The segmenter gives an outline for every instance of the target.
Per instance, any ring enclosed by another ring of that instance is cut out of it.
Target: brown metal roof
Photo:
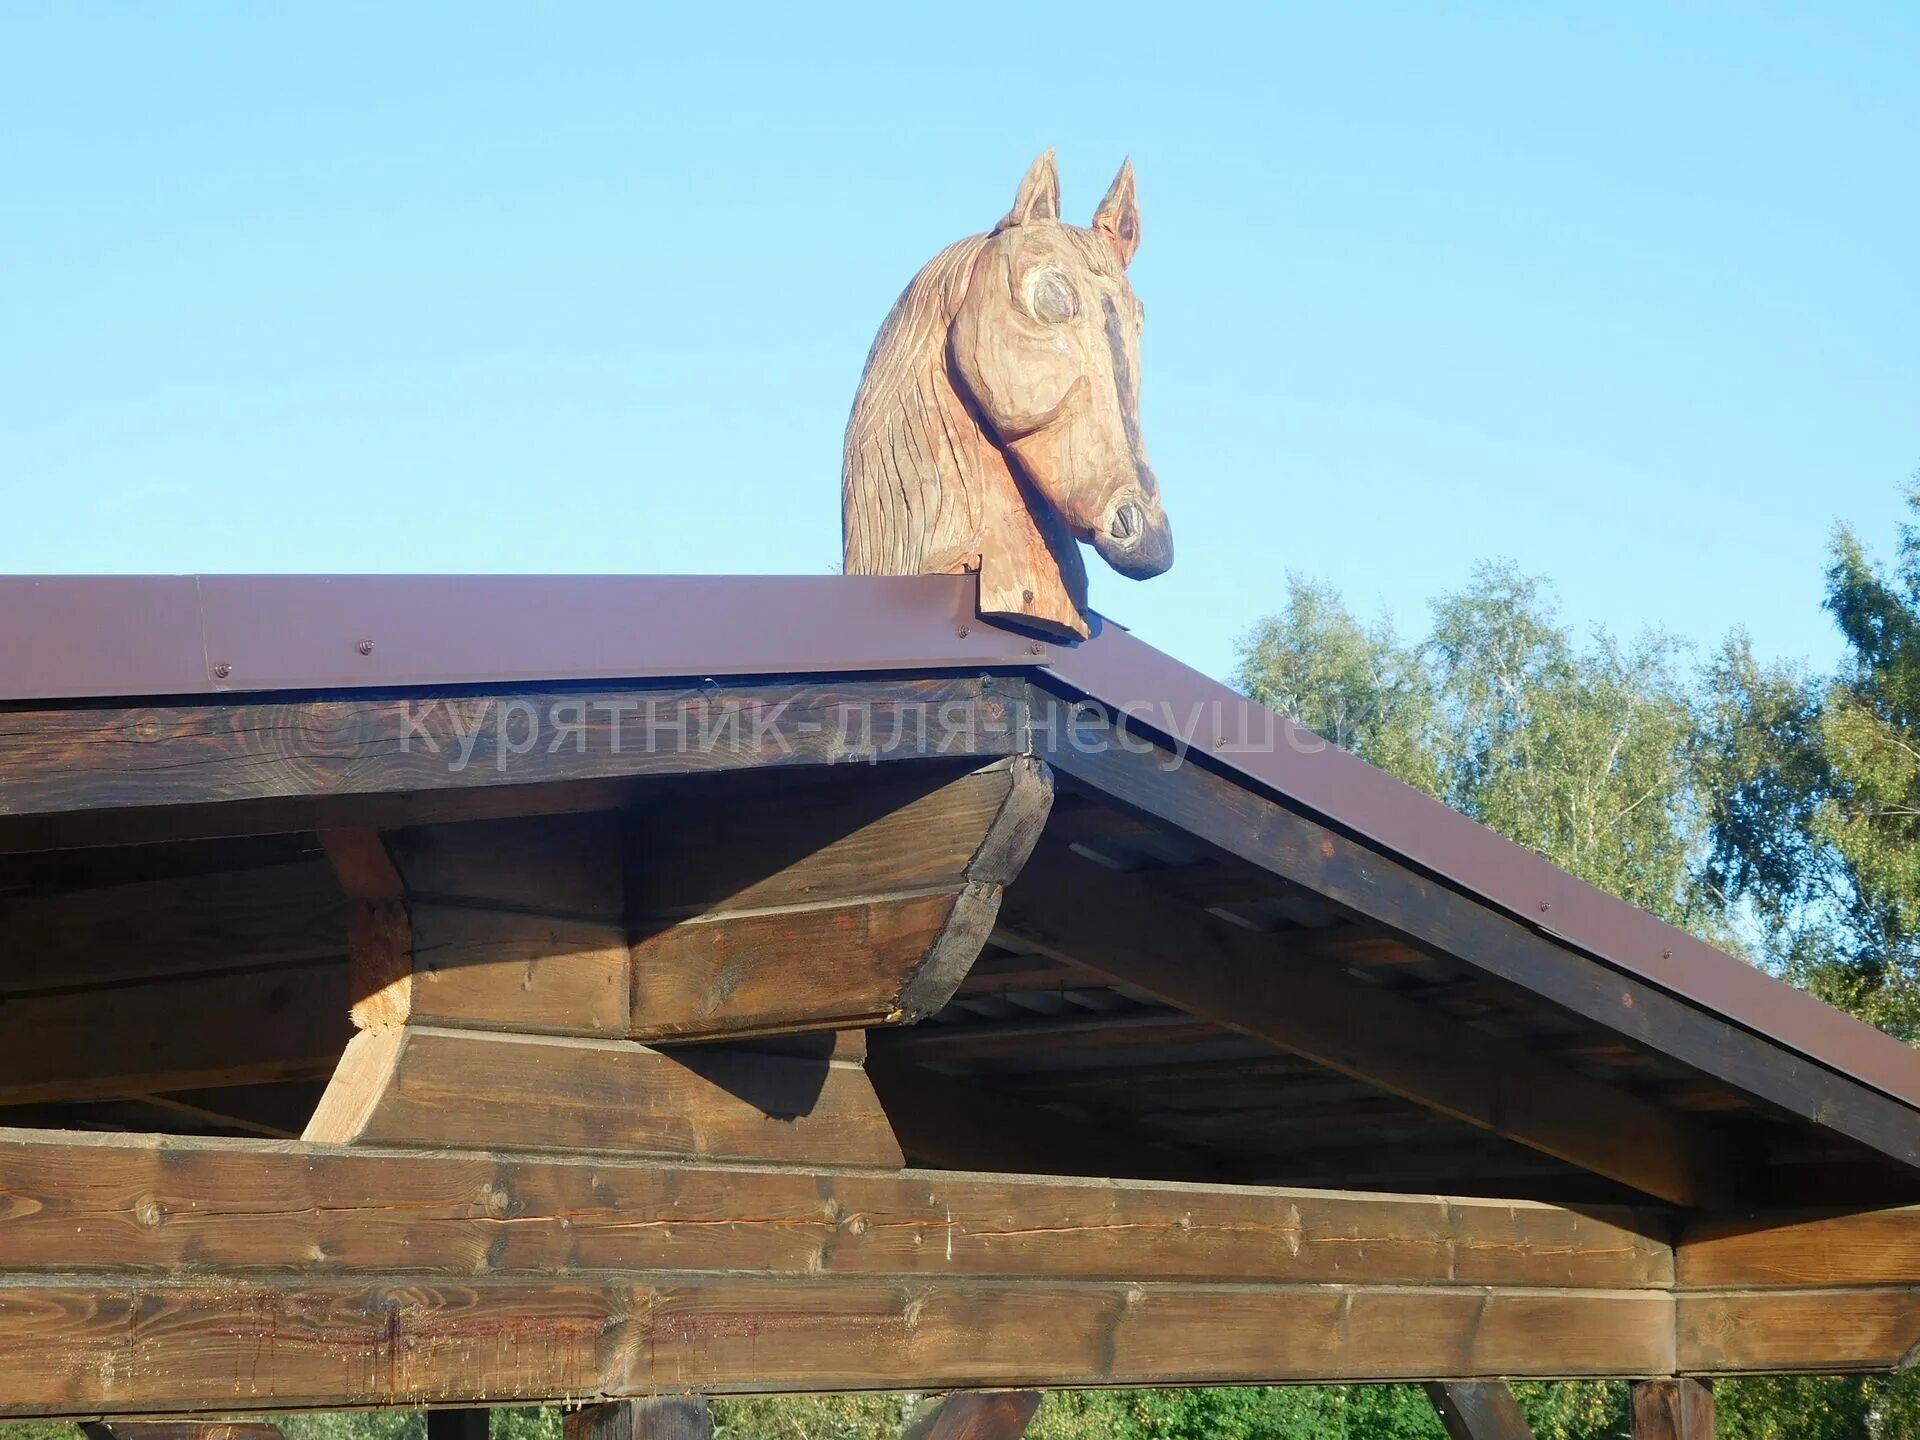
[[[122,697],[623,678],[1042,667],[1068,687],[1131,715],[1136,723],[1189,738],[1206,760],[1577,948],[1903,1101],[1920,1106],[1920,1052],[1579,880],[1368,764],[1285,722],[1278,745],[1237,743],[1268,730],[1267,711],[1109,623],[1080,645],[1034,639],[978,620],[971,577],[0,577],[0,704]]]

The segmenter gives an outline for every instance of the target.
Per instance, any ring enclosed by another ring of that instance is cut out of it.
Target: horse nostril
[[[1142,532],[1144,528],[1139,508],[1132,504],[1121,505],[1115,512],[1110,527],[1110,533],[1113,538],[1124,543],[1136,539]]]

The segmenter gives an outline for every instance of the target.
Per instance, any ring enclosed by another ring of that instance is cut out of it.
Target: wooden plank
[[[1638,1382],[1632,1386],[1630,1407],[1633,1440],[1713,1440],[1715,1425],[1714,1397],[1711,1389],[1697,1380],[1686,1378],[1663,1378]]]
[[[898,1167],[903,1159],[865,1073],[858,1065],[713,1046],[668,1053],[634,1043],[412,1027],[362,1032],[353,1038],[306,1133],[306,1139],[344,1143],[441,1145],[819,1162]]]
[[[1663,1290],[1672,1283],[1672,1259],[1653,1214],[1595,1206],[1578,1210],[1514,1201],[833,1167],[654,1162],[616,1157],[377,1149],[260,1141],[65,1134],[0,1130],[0,1275],[126,1272],[156,1278],[303,1270],[310,1276],[550,1277],[560,1273],[677,1270],[841,1279],[895,1275],[1029,1280],[1426,1287]]]
[[[531,689],[448,697],[354,695],[335,699],[11,711],[0,775],[9,813],[0,817],[0,849],[42,849],[181,836],[403,824],[407,807],[365,807],[349,801],[417,792],[514,790],[511,813],[533,809],[523,788],[870,759],[1009,754],[1017,739],[1007,704],[1019,683],[944,675],[925,679],[852,679],[797,683],[707,681],[696,687],[606,687],[590,692]],[[165,813],[170,807],[213,805],[225,807],[191,822]],[[444,810],[418,819],[455,818]]]
[[[112,1097],[321,1077],[331,1072],[349,1039],[347,966],[343,959],[264,970],[199,975],[101,989],[16,997],[0,1006],[7,1041],[0,1048],[0,1105]]]
[[[659,1040],[913,1022],[945,1005],[990,936],[1004,885],[1018,872],[1046,820],[1052,797],[1051,773],[1043,764],[1020,758],[957,774],[946,768],[809,788],[750,807],[719,804],[697,793],[683,806],[660,808],[643,822],[634,838],[630,884],[637,937],[632,954],[632,1037]]]
[[[1353,977],[1316,957],[1289,956],[1284,940],[1234,927],[1158,894],[1150,886],[1067,852],[1044,849],[1034,855],[1003,906],[1002,927],[1045,952],[1090,969],[1194,1015],[1287,1049],[1326,1067],[1676,1204],[1701,1205],[1725,1199],[1730,1167],[1722,1146],[1695,1125],[1508,1042]]]
[[[662,1396],[589,1405],[566,1413],[563,1423],[565,1440],[708,1440],[710,1415],[706,1397],[696,1396]]]
[[[1660,1292],[1129,1285],[913,1280],[835,1282],[670,1275],[512,1281],[466,1280],[330,1282],[304,1278],[151,1282],[30,1280],[0,1284],[0,1347],[14,1362],[0,1412],[9,1418],[342,1407],[357,1404],[469,1404],[610,1398],[694,1390],[712,1393],[1059,1385],[1170,1385],[1671,1373],[1669,1298]]]
[[[1426,1391],[1451,1440],[1534,1440],[1533,1434],[1508,1386],[1500,1382],[1428,1382]]]
[[[179,974],[290,964],[346,954],[347,905],[325,862],[308,860],[222,873],[185,876],[0,900],[0,996],[53,988],[68,989]]]
[[[1888,1285],[1920,1286],[1920,1206],[1862,1210],[1816,1210],[1753,1214],[1697,1220],[1683,1230],[1677,1252],[1677,1280],[1683,1287],[1810,1288]]]
[[[1043,1397],[1037,1389],[957,1393],[923,1399],[903,1431],[902,1440],[1021,1440]]]
[[[1521,987],[1576,1015],[1826,1130],[1848,1137],[1907,1165],[1920,1167],[1920,1112],[1616,970],[1208,768],[1202,756],[1177,757],[1088,720],[1074,724],[1064,703],[1035,687],[1030,727],[1044,757],[1062,773],[1227,852],[1338,903],[1409,940]]]

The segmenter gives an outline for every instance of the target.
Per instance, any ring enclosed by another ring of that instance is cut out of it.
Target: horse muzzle
[[[1104,525],[1092,536],[1095,549],[1112,568],[1129,578],[1144,579],[1159,575],[1169,569],[1173,561],[1173,543],[1170,524],[1164,511],[1157,502],[1139,493],[1126,493],[1117,498],[1108,511]]]

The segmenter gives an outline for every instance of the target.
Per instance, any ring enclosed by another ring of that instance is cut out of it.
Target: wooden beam
[[[1717,1141],[1695,1125],[1511,1043],[1360,980],[1320,958],[1289,956],[1283,940],[1234,927],[1156,893],[1149,885],[1067,852],[1045,849],[1035,854],[1003,907],[1003,928],[1043,950],[1206,1020],[1287,1049],[1316,1063],[1673,1203],[1699,1206],[1727,1198],[1730,1164]]]
[[[1046,820],[1052,797],[1051,773],[1044,765],[1023,757],[957,773],[948,767],[807,788],[746,807],[719,804],[700,792],[645,814],[633,838],[630,912],[638,935],[632,951],[632,1038],[667,1040],[911,1022],[944,1006],[987,942],[1005,885],[1019,870]]]
[[[1451,1440],[1534,1440],[1534,1436],[1509,1387],[1504,1382],[1428,1382],[1425,1389]]]
[[[306,1131],[306,1139],[336,1143],[453,1145],[900,1166],[902,1155],[866,1076],[857,1062],[807,1059],[715,1045],[670,1054],[634,1043],[451,1030],[412,1025],[355,1035]]]
[[[0,1345],[18,1366],[0,1406],[6,1418],[227,1411],[271,1397],[274,1408],[508,1403],[634,1397],[676,1390],[733,1393],[930,1388],[1227,1384],[1669,1373],[1673,1365],[1668,1298],[1660,1292],[1133,1285],[895,1279],[843,1283],[710,1275],[578,1276],[507,1282],[411,1275],[358,1283],[320,1280],[307,1271],[296,1278],[251,1277],[159,1282],[148,1278],[51,1278],[6,1285],[0,1312]]]
[[[1697,1219],[1682,1230],[1676,1252],[1676,1279],[1683,1288],[1702,1290],[1742,1289],[1821,1290],[1851,1287],[1896,1286],[1920,1287],[1920,1205],[1870,1209],[1831,1209],[1767,1212]]]
[[[672,1165],[607,1158],[334,1148],[258,1141],[59,1137],[11,1131],[0,1138],[8,1200],[0,1232],[0,1347],[15,1363],[0,1415],[187,1415],[376,1404],[471,1405],[703,1392],[1212,1383],[1674,1373],[1667,1250],[1611,1215],[1505,1202],[792,1166]]]
[[[900,1440],[1021,1440],[1043,1398],[1038,1390],[1013,1390],[956,1393],[922,1399],[904,1430]]]
[[[1711,1389],[1697,1380],[1686,1378],[1664,1378],[1637,1382],[1631,1389],[1631,1419],[1633,1440],[1713,1440],[1715,1425],[1714,1397]]]
[[[894,1276],[1301,1286],[1342,1283],[1404,1287],[1666,1291],[1673,1266],[1657,1214],[1604,1206],[1573,1210],[1534,1202],[816,1166],[667,1163],[607,1156],[345,1148],[263,1141],[0,1131],[0,1165],[10,1199],[0,1224],[0,1285],[31,1274],[142,1272],[172,1278],[301,1269],[311,1277],[378,1277],[395,1273],[533,1280],[568,1272],[693,1271],[829,1280]]]
[[[540,809],[533,788],[843,761],[1010,755],[1018,741],[1009,706],[1023,682],[943,675],[926,679],[856,679],[779,683],[721,680],[686,686],[607,687],[591,692],[527,689],[451,697],[357,695],[327,700],[21,710],[10,713],[0,776],[10,812],[0,818],[0,850],[32,850],[190,836],[409,824],[490,813],[485,793],[505,790],[511,813]],[[468,797],[454,806],[422,799],[440,792]],[[194,815],[168,814],[175,807],[209,807]],[[598,793],[584,809],[614,803]]]
[[[703,786],[676,803],[662,800],[631,826],[616,813],[425,826],[381,835],[365,828],[325,832],[326,848],[355,903],[351,929],[357,1024],[374,1029],[403,1024],[662,1041],[744,1037],[911,1021],[944,1005],[987,941],[1006,881],[1017,871],[1045,821],[1052,791],[1046,766],[1021,758],[980,767],[968,762],[871,770],[753,796],[717,796]]]
[[[491,1425],[491,1409],[483,1407],[428,1410],[426,1417],[427,1440],[489,1440]]]
[[[565,1440],[707,1440],[710,1424],[709,1406],[705,1397],[668,1395],[584,1406],[566,1413],[563,1423]]]
[[[1719,1017],[1613,969],[1478,901],[1211,769],[1199,753],[1178,757],[1087,717],[1035,686],[1031,729],[1045,758],[1062,774],[1207,843],[1340,904],[1411,942],[1521,987],[1547,1001],[1793,1115],[1814,1127],[1845,1136],[1909,1166],[1920,1167],[1920,1112],[1835,1072],[1813,1064]]]

